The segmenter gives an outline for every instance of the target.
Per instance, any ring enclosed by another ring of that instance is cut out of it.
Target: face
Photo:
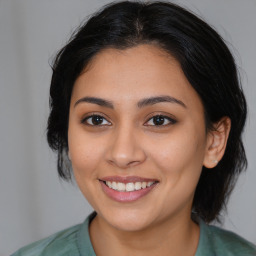
[[[207,136],[205,127],[203,106],[199,97],[184,75],[179,64],[174,58],[155,46],[141,45],[125,50],[107,49],[98,54],[93,60],[90,65],[78,78],[75,82],[71,98],[68,135],[69,153],[72,163],[74,175],[79,187],[83,194],[104,222],[120,230],[140,230],[180,216],[185,216],[189,218],[194,194],[200,175],[206,152]]]

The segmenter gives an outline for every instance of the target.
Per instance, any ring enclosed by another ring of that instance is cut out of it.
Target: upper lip
[[[101,178],[98,180],[105,181],[105,182],[108,181],[115,182],[113,181],[124,183],[126,184],[127,183],[133,182],[131,183],[138,182],[158,182],[158,180],[150,178],[145,178],[137,176],[124,176],[126,177],[118,176],[109,176]]]

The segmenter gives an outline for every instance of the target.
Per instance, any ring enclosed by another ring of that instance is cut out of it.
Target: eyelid
[[[108,120],[109,118],[104,115],[105,114],[99,113],[91,112],[93,113],[89,113],[82,117],[84,118],[81,119],[81,123],[89,126],[99,126],[97,127],[104,126],[109,126],[113,124]],[[94,116],[99,116],[106,120],[109,124],[105,124],[95,125],[89,124],[86,122],[88,119],[93,117]]]
[[[176,123],[177,123],[177,122],[176,118],[170,116],[165,114],[159,113],[153,113],[147,120],[145,123],[146,126],[153,126],[157,128],[161,128],[162,126],[162,128],[167,126],[172,125]],[[146,123],[147,123],[152,119],[155,117],[158,117],[156,116],[160,116],[168,120],[169,122],[168,124],[162,125],[146,125]]]
[[[152,126],[158,128],[164,127],[175,124],[177,122],[176,118],[172,116],[172,118],[169,114],[157,113],[151,113],[147,120],[144,124],[146,126]],[[109,120],[110,118],[105,115],[106,114],[95,112],[90,112],[92,113],[88,113],[81,119],[81,123],[90,126],[96,126],[100,127],[105,126],[111,126],[112,124]],[[168,124],[160,125],[149,125],[145,124],[148,123],[152,118],[156,117],[159,116],[163,117],[163,118],[168,120],[169,122]],[[109,124],[100,124],[98,125],[88,124],[86,121],[90,118],[94,116],[99,116],[106,120]]]

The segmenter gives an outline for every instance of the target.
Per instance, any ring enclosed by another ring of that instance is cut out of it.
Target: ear
[[[231,121],[229,117],[223,117],[222,119],[213,125],[214,126],[212,130],[208,132],[207,137],[207,142],[205,155],[203,165],[207,168],[214,168],[222,158],[225,152],[226,147],[229,134],[231,127]]]

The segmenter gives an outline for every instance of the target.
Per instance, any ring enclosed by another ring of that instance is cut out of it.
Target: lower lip
[[[135,201],[147,195],[157,184],[158,183],[155,183],[149,187],[147,187],[143,189],[137,190],[130,192],[125,192],[117,191],[108,187],[103,181],[100,181],[100,183],[104,192],[108,195],[107,196],[116,201],[121,202],[130,202]]]

